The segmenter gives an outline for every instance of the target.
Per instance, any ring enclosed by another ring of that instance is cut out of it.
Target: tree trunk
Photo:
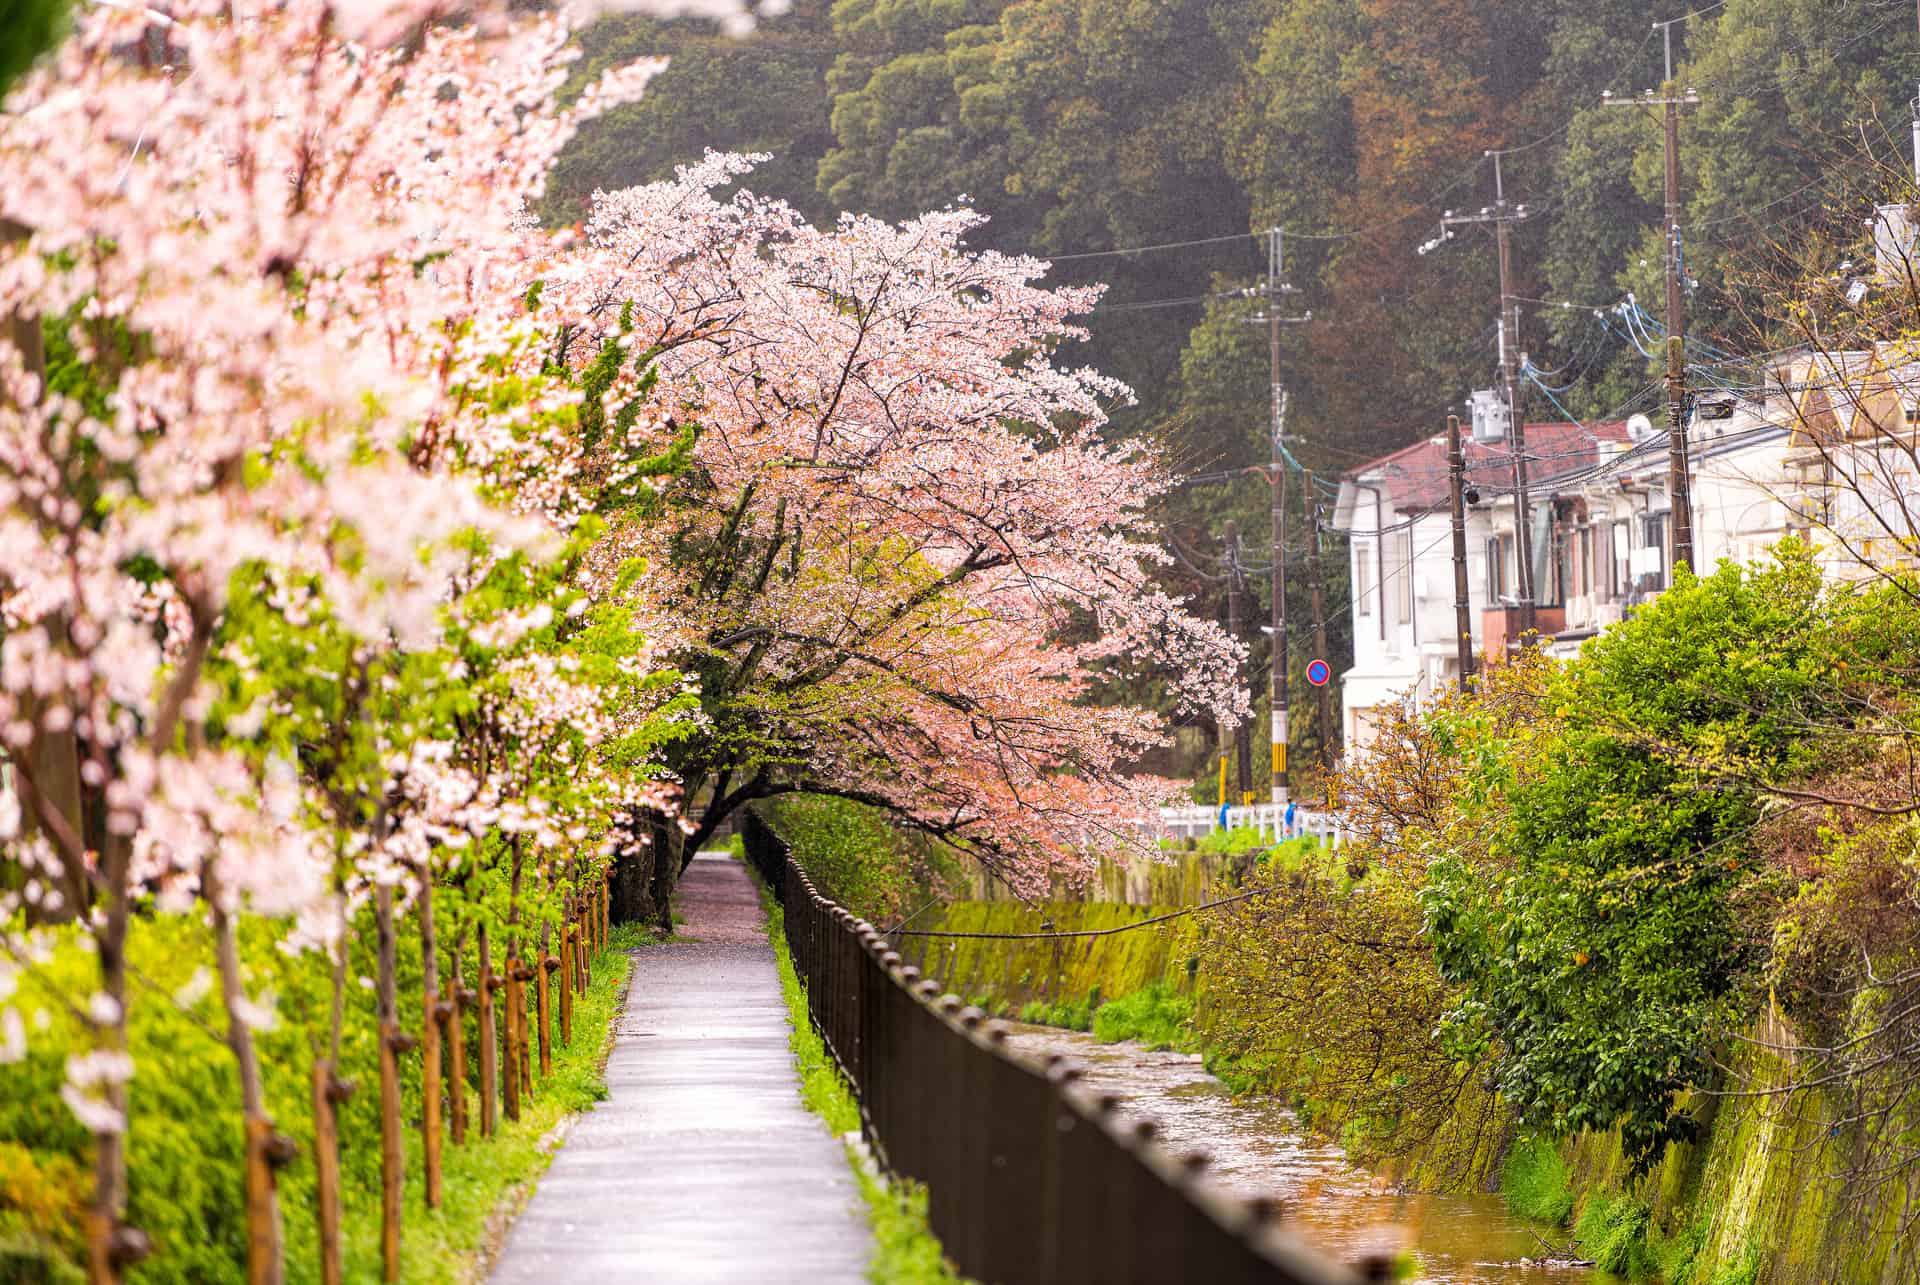
[[[449,1122],[452,1141],[457,1145],[463,1145],[466,1139],[467,1119],[466,1081],[467,1077],[467,1043],[464,1024],[464,1009],[470,993],[464,989],[463,955],[466,931],[464,923],[455,934],[450,957],[448,1036],[449,1048],[447,1077]]]
[[[539,961],[535,974],[539,1059],[542,1078],[550,1077],[552,1073],[549,1012],[549,993],[552,974],[558,962],[550,953],[551,924],[542,922]]]
[[[115,1076],[101,1085],[105,1103],[119,1118],[119,1126],[95,1132],[94,1190],[87,1218],[89,1246],[89,1278],[93,1285],[115,1285],[124,1269],[145,1255],[146,1238],[135,1229],[121,1225],[126,1203],[126,1162],[125,1135],[129,1098],[126,1083]],[[127,972],[125,956],[128,910],[125,892],[109,892],[103,929],[96,941],[102,993],[111,999],[115,1017],[95,1027],[95,1048],[123,1054],[127,1047]]]
[[[317,1059],[312,1068],[312,1105],[314,1120],[314,1150],[316,1169],[316,1200],[322,1285],[341,1285],[342,1277],[340,1234],[340,1181],[337,1114],[333,1094],[335,1079],[331,1059]]]
[[[523,1003],[518,927],[523,871],[523,847],[517,835],[512,848],[507,925],[508,934],[505,965],[505,1063],[504,1090],[506,1119],[517,1122],[520,1118],[523,1087],[521,1045],[524,1029],[520,1016]]]
[[[382,884],[376,891],[376,920],[378,935],[379,1060],[382,1164],[382,1244],[383,1280],[399,1282],[404,1171],[398,1059],[414,1042],[399,1029],[398,1015],[393,895],[391,887]]]
[[[203,865],[202,889],[216,935],[216,953],[223,1005],[228,1019],[227,1042],[235,1060],[241,1091],[245,1139],[245,1217],[247,1233],[247,1285],[279,1285],[283,1278],[280,1217],[277,1205],[275,1171],[282,1155],[283,1140],[278,1138],[266,1109],[260,1068],[249,1027],[242,1011],[246,1002],[234,925],[230,913],[224,904],[213,863]]]
[[[423,966],[422,985],[422,1054],[424,1199],[427,1209],[439,1208],[442,1198],[441,1146],[442,1142],[441,1024],[445,1017],[439,995],[439,968],[434,926],[431,869],[421,871],[422,884],[419,902],[420,930]]]
[[[614,899],[613,918],[615,922],[650,922],[656,917],[650,891],[654,867],[654,848],[649,844],[630,844],[631,851],[617,858],[612,871]],[[644,821],[636,819],[635,824],[645,825]]]
[[[576,931],[570,917],[571,901],[566,903],[567,917],[563,918],[560,934],[561,959],[559,996],[562,1044],[571,1047],[576,969],[575,958],[576,951],[575,942]]]
[[[341,1249],[341,1188],[337,1108],[351,1096],[353,1085],[339,1077],[339,1053],[344,1015],[348,925],[344,897],[336,890],[339,908],[339,938],[333,948],[330,1005],[330,1039],[326,1056],[316,1059],[313,1071],[314,1148],[316,1172],[316,1208],[322,1285],[340,1285],[343,1279]]]
[[[498,1105],[498,1041],[494,1013],[494,995],[500,983],[492,970],[489,935],[484,921],[478,929],[479,967],[478,1008],[478,1026],[481,1111],[480,1132],[483,1138],[492,1137],[496,1129]]]
[[[518,964],[510,946],[505,961],[502,980],[504,984],[504,1020],[503,1113],[508,1121],[518,1121],[520,1117],[521,1093],[520,1063],[517,1039],[517,996],[519,988],[516,979]]]
[[[665,818],[656,816],[651,821],[653,856],[653,877],[650,890],[654,906],[656,930],[663,941],[672,936],[671,902],[681,867],[675,840],[680,833],[677,825]]]

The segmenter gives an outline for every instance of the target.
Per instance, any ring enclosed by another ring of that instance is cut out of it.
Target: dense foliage
[[[1092,360],[1139,391],[1139,406],[1115,414],[1114,431],[1151,436],[1178,468],[1222,481],[1184,488],[1162,501],[1184,561],[1163,574],[1220,613],[1226,596],[1218,543],[1225,517],[1264,534],[1267,488],[1233,471],[1269,458],[1266,333],[1247,321],[1263,304],[1238,292],[1258,282],[1265,246],[1240,234],[1285,226],[1295,314],[1311,309],[1318,321],[1282,335],[1294,453],[1325,476],[1434,432],[1470,389],[1491,384],[1495,277],[1490,243],[1465,235],[1442,254],[1416,255],[1446,209],[1477,210],[1495,194],[1486,149],[1503,149],[1506,192],[1533,212],[1516,230],[1515,259],[1531,418],[1595,417],[1650,408],[1660,397],[1647,347],[1659,339],[1661,143],[1656,117],[1603,104],[1600,95],[1656,89],[1664,73],[1657,21],[1674,20],[1675,80],[1703,98],[1683,119],[1683,248],[1699,385],[1752,385],[1754,372],[1726,356],[1784,344],[1754,308],[1753,256],[1829,224],[1847,230],[1818,268],[1860,258],[1859,231],[1891,167],[1906,171],[1904,114],[1918,55],[1911,15],[1878,0],[1739,0],[1707,7],[1680,0],[1423,0],[1183,0],[1151,7],[1118,0],[805,0],[737,45],[717,44],[709,24],[612,17],[587,35],[588,50],[673,55],[659,92],[588,127],[562,160],[550,218],[579,218],[591,189],[669,175],[697,125],[701,142],[771,153],[759,186],[821,217],[843,210],[897,218],[962,200],[991,219],[969,235],[984,247],[1052,257],[1055,280],[1112,287],[1086,322]],[[1290,602],[1304,604],[1306,523],[1295,507]],[[1328,661],[1344,670],[1352,622],[1333,611]],[[1295,717],[1297,762],[1313,762],[1312,720]],[[1192,775],[1206,738],[1195,731],[1177,770]],[[1256,683],[1268,645],[1252,636]],[[1605,312],[1634,295],[1631,317]]]
[[[1806,546],[1786,542],[1771,565],[1684,581],[1559,668],[1531,655],[1488,672],[1474,691],[1390,722],[1370,761],[1343,784],[1360,835],[1344,861],[1316,873],[1266,876],[1207,947],[1208,1018],[1213,1043],[1301,1103],[1363,1155],[1421,1154],[1430,1179],[1483,1171],[1514,1129],[1549,1137],[1615,1129],[1636,1167],[1657,1163],[1668,1144],[1700,1137],[1701,1094],[1726,1087],[1720,1051],[1763,1005],[1768,979],[1824,977],[1779,994],[1804,1030],[1872,1038],[1882,1057],[1901,1036],[1869,1015],[1903,1004],[1915,925],[1891,904],[1911,888],[1907,810],[1862,798],[1910,733],[1911,647],[1893,640],[1915,627],[1912,602],[1898,587],[1823,582]],[[1874,1119],[1895,1130],[1893,1089],[1867,1076],[1857,1091],[1883,1096]],[[1843,980],[1863,962],[1874,984]],[[1846,1054],[1859,1073],[1887,1066]]]

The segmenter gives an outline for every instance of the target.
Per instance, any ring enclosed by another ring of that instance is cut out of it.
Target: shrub
[[[1658,1280],[1663,1265],[1652,1238],[1651,1214],[1647,1206],[1629,1197],[1596,1195],[1582,1214],[1575,1230],[1575,1240],[1581,1252],[1593,1259],[1600,1269],[1632,1281]]]
[[[879,810],[844,800],[822,796],[794,796],[760,805],[821,893],[860,917],[883,927],[912,913],[934,893],[943,891],[953,875],[953,860],[932,846],[895,828]]]
[[[1575,1201],[1568,1169],[1558,1150],[1549,1139],[1535,1137],[1517,1142],[1510,1151],[1502,1168],[1500,1189],[1510,1209],[1520,1216],[1556,1227],[1565,1224],[1572,1212]]]
[[[1032,1024],[1043,1025],[1078,1031],[1091,1031],[1093,1024],[1093,1017],[1101,1002],[1100,989],[1097,985],[1089,995],[1081,999],[1052,1002],[1038,1000],[1027,1003],[1019,1012],[1019,1020]]]
[[[1103,1044],[1135,1040],[1154,1050],[1181,1048],[1191,1043],[1194,1003],[1191,998],[1177,993],[1160,981],[1099,1007],[1093,1016],[1092,1031]]]

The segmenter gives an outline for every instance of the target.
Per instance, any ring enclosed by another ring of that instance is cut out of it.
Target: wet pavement
[[[862,1282],[872,1242],[843,1146],[802,1103],[788,1044],[788,1023],[756,893],[743,865],[726,856],[702,856],[690,865],[675,904],[686,917],[681,940],[635,952],[634,976],[605,1075],[611,1096],[579,1120],[510,1233],[491,1279],[498,1285],[550,1283]]]
[[[1166,1148],[1176,1154],[1199,1149],[1211,1155],[1207,1179],[1222,1191],[1241,1197],[1265,1196],[1280,1199],[1296,1232],[1342,1259],[1385,1242],[1412,1248],[1420,1269],[1410,1280],[1438,1285],[1542,1285],[1547,1282],[1613,1285],[1614,1277],[1589,1269],[1544,1263],[1549,1253],[1528,1223],[1510,1213],[1496,1194],[1412,1195],[1400,1193],[1348,1162],[1338,1147],[1303,1131],[1290,1110],[1272,1099],[1237,1099],[1190,1054],[1150,1051],[1134,1043],[1103,1045],[1089,1034],[1008,1022],[1010,1050],[1038,1061],[1058,1052],[1082,1068],[1089,1090],[1121,1096],[1123,1111],[1154,1119]],[[1570,1234],[1560,1230],[1550,1234],[1563,1248]]]

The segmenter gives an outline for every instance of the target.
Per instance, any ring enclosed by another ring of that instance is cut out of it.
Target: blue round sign
[[[1309,663],[1306,670],[1306,676],[1309,683],[1317,687],[1325,686],[1330,681],[1330,668],[1324,660],[1316,659]]]

